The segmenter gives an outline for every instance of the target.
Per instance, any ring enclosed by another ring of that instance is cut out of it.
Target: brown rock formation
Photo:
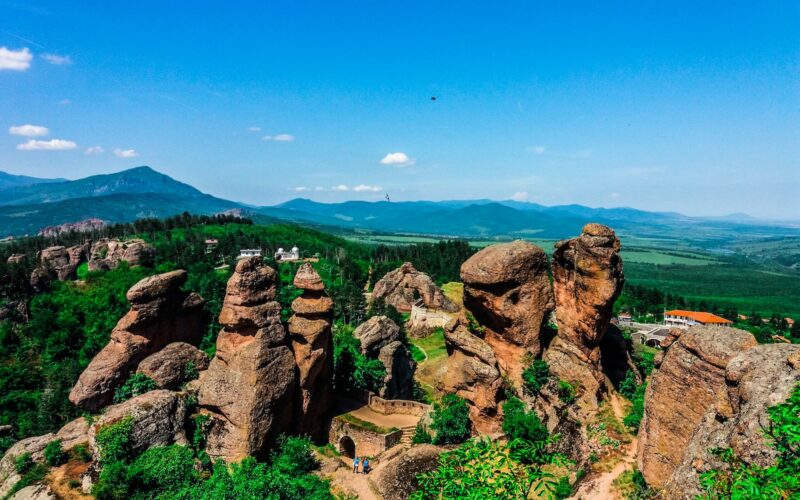
[[[320,277],[308,262],[299,267],[293,285],[304,290],[301,296],[294,300],[292,304],[294,315],[290,318],[288,328],[299,376],[299,395],[296,409],[298,413],[296,424],[297,432],[320,440],[325,434],[323,418],[331,403],[333,368],[333,349],[331,331],[333,301],[324,293],[324,286]]]
[[[186,415],[186,406],[183,397],[180,393],[164,390],[154,390],[138,396],[119,404],[108,407],[104,413],[92,424],[89,430],[89,440],[96,456],[100,455],[100,451],[97,441],[97,434],[104,428],[130,417],[132,426],[131,433],[130,446],[133,453],[138,454],[149,448],[157,446],[165,446],[175,443],[184,445],[188,443],[184,430]]]
[[[155,256],[155,248],[141,239],[136,239],[125,241],[121,241],[114,239],[101,239],[92,245],[90,254],[89,265],[89,271],[104,271],[115,269],[121,261],[126,261],[131,267],[140,266],[148,266],[153,264]]]
[[[178,389],[187,379],[187,368],[190,362],[197,372],[208,368],[209,360],[206,354],[193,345],[183,342],[175,342],[168,345],[161,350],[147,357],[138,365],[137,372],[142,373],[155,381],[159,388],[166,389]]]
[[[422,299],[426,307],[433,309],[440,309],[450,312],[454,312],[458,310],[457,306],[451,302],[435,284],[427,274],[417,271],[410,262],[406,262],[399,268],[388,273],[376,283],[371,296],[371,300],[381,299],[401,312],[409,312],[416,301]]]
[[[187,272],[179,270],[145,278],[131,288],[126,294],[132,308],[117,324],[111,334],[110,342],[95,357],[84,371],[69,396],[70,401],[82,408],[91,411],[96,411],[111,402],[114,392],[143,359],[173,342],[199,343],[204,332],[203,309],[204,300],[195,293],[188,294],[181,291],[181,286],[186,282]]]
[[[280,320],[281,306],[274,301],[277,275],[257,257],[241,259],[228,283],[224,302],[219,321],[223,328],[218,337],[216,354],[207,370],[201,374],[198,398],[201,412],[212,418],[207,441],[207,452],[214,458],[237,461],[248,455],[262,456],[279,435],[290,429],[294,413],[293,404],[297,380],[295,358],[288,345],[288,339]]]
[[[706,413],[688,443],[684,444],[683,459],[667,481],[664,490],[667,498],[695,497],[703,492],[699,483],[699,475],[711,469],[722,468],[724,464],[709,451],[716,448],[726,449],[731,448],[744,463],[765,467],[773,464],[776,456],[775,449],[767,444],[764,429],[769,428],[769,420],[766,409],[786,400],[800,379],[800,367],[795,367],[790,363],[792,356],[800,356],[800,345],[780,344],[767,344],[756,346],[739,354],[728,362],[725,372],[725,384],[718,393],[718,399]]]
[[[34,270],[31,276],[30,282],[32,287],[37,291],[41,291],[45,289],[51,280],[56,279],[60,281],[64,281],[77,279],[77,270],[78,266],[87,260],[89,243],[83,245],[79,245],[67,248],[63,246],[48,247],[38,252],[37,257],[39,264]]]
[[[682,333],[675,331],[671,337],[672,343],[650,380],[645,398],[644,416],[640,427],[638,449],[638,465],[649,485],[661,488],[682,461],[687,445],[706,414],[719,401],[723,400],[726,394],[725,371],[730,360],[744,351],[757,345],[751,333],[727,327],[696,326]]]
[[[405,344],[401,341],[402,337],[399,326],[386,316],[374,316],[356,328],[353,334],[361,342],[361,351],[366,357],[381,360],[386,370],[383,386],[379,392],[379,396],[389,399],[411,399],[413,392],[413,376],[416,369],[416,364]]]
[[[408,449],[381,467],[375,479],[375,484],[378,491],[384,500],[404,500],[420,487],[418,475],[435,470],[438,466],[438,458],[443,449],[430,444],[422,444]]]
[[[76,232],[90,232],[100,230],[108,225],[105,221],[95,218],[89,218],[84,220],[76,222],[66,223],[59,225],[46,227],[41,229],[38,234],[41,236],[50,237],[55,237],[63,233]]]
[[[547,272],[547,258],[543,250],[528,242],[516,241],[511,243],[491,245],[476,253],[461,266],[461,277],[464,284],[464,305],[486,330],[484,339],[494,352],[501,370],[509,375],[517,386],[522,385],[521,377],[526,358],[540,356],[542,349],[541,329],[554,308],[553,297]]]
[[[611,228],[597,224],[587,224],[579,237],[557,243],[553,257],[553,275],[558,333],[551,343],[544,357],[550,366],[551,372],[562,379],[581,386],[581,398],[590,401],[596,401],[605,386],[601,363],[600,343],[610,322],[614,302],[621,291],[624,280],[620,255],[620,242]]]
[[[19,264],[23,263],[26,259],[26,255],[24,254],[13,254],[7,258],[7,264],[11,265],[15,264]]]
[[[16,458],[25,453],[31,453],[33,459],[37,461],[42,461],[45,447],[57,437],[51,433],[42,436],[32,437],[21,440],[16,443],[9,448],[0,460],[0,498],[5,498],[14,486],[21,480],[21,476],[16,471],[15,464]]]
[[[499,412],[499,403],[502,398],[502,388],[503,382],[494,351],[484,340],[470,332],[463,317],[450,322],[445,329],[445,340],[448,353],[447,361],[438,374],[438,389],[445,392],[454,393],[468,401],[471,420],[476,430],[483,434],[493,434],[499,432],[502,421]]]

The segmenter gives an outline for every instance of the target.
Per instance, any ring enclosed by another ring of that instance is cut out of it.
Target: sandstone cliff
[[[601,392],[606,389],[605,378],[602,368],[600,343],[610,322],[614,302],[621,291],[624,280],[619,240],[610,228],[597,224],[587,224],[579,237],[556,243],[552,266],[558,333],[551,343],[544,357],[550,366],[551,372],[559,378],[580,386],[581,399],[595,403]]]
[[[289,347],[289,340],[280,320],[281,307],[275,300],[277,274],[273,269],[263,264],[260,256],[240,260],[228,283],[219,321],[223,328],[218,337],[216,353],[207,370],[201,374],[198,395],[200,412],[211,417],[207,442],[207,452],[212,457],[236,462],[248,455],[263,456],[279,435],[290,431],[294,414],[293,403],[297,388],[297,378],[295,358]]]
[[[203,300],[198,294],[180,291],[187,278],[187,271],[179,270],[145,278],[131,288],[126,294],[132,308],[117,324],[111,334],[110,342],[96,355],[82,374],[70,393],[69,401],[85,410],[96,411],[110,403],[116,388],[124,382],[142,360],[173,342],[200,343],[204,330]]]
[[[30,283],[33,289],[39,292],[46,289],[50,281],[56,279],[60,281],[64,281],[77,279],[77,267],[88,259],[89,243],[67,248],[63,246],[59,246],[49,247],[42,250],[37,254],[38,265],[31,274]]]
[[[401,312],[409,312],[416,301],[422,299],[426,307],[433,309],[442,309],[449,312],[454,312],[458,310],[457,306],[451,302],[435,284],[427,274],[420,272],[410,263],[406,262],[399,268],[388,273],[376,283],[371,296],[371,300],[383,299],[385,303],[391,305]]]
[[[303,290],[303,294],[292,302],[293,315],[289,321],[288,329],[298,371],[299,394],[297,403],[296,432],[319,440],[325,435],[324,417],[332,402],[333,350],[331,330],[333,302],[325,293],[322,279],[308,262],[299,267],[294,280],[294,286]]]
[[[547,258],[543,250],[528,242],[517,241],[510,243],[493,245],[485,248],[474,255],[461,266],[461,277],[464,284],[464,305],[485,329],[484,340],[493,350],[502,371],[519,387],[522,383],[521,374],[525,367],[526,360],[540,356],[542,351],[542,329],[554,307],[553,296],[547,272]]]
[[[743,352],[756,346],[756,341],[750,333],[727,327],[696,326],[684,332],[675,329],[662,345],[669,350],[659,355],[658,368],[652,376],[646,392],[644,414],[640,427],[638,449],[638,465],[649,485],[662,488],[682,461],[686,450],[706,414],[727,396],[725,369],[732,359]]]
[[[121,261],[125,261],[131,266],[150,266],[154,263],[155,253],[155,248],[151,245],[140,239],[122,241],[114,239],[101,239],[93,244],[91,248],[89,263],[89,271],[95,271],[115,269]]]
[[[409,350],[403,342],[399,326],[386,316],[374,316],[359,326],[352,335],[360,341],[362,354],[371,359],[380,359],[386,370],[383,386],[379,392],[379,396],[389,399],[411,399],[413,394],[413,378],[416,367],[416,363],[413,359]]]

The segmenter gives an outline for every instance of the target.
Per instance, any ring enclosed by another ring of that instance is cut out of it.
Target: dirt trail
[[[352,459],[346,459],[344,467],[337,469],[332,478],[332,484],[340,490],[351,495],[357,495],[360,500],[380,500],[380,496],[376,495],[371,486],[368,475],[360,474],[356,474],[352,472]],[[372,471],[369,475],[373,475],[376,471]]]
[[[622,499],[613,486],[613,482],[622,474],[633,467],[636,461],[637,441],[635,437],[626,446],[622,460],[609,471],[600,473],[596,475],[590,475],[580,483],[578,490],[570,499],[579,500],[595,500]],[[621,404],[616,394],[612,394],[610,402],[615,416],[620,422],[624,417],[624,412]]]

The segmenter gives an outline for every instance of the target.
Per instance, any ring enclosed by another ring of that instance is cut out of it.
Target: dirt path
[[[621,497],[613,486],[614,480],[634,466],[636,460],[637,444],[637,438],[634,437],[626,446],[622,460],[609,471],[589,476],[581,482],[577,492],[570,498],[576,500],[595,500],[620,499]],[[610,401],[614,415],[620,422],[624,417],[624,411],[617,395],[613,394]]]
[[[352,472],[352,458],[345,461],[345,467],[339,468],[333,475],[332,480],[332,484],[340,490],[351,495],[357,495],[360,500],[380,500],[380,497],[376,495],[371,486],[367,475],[361,474],[356,474]]]
[[[360,419],[377,425],[383,427],[395,427],[400,428],[408,426],[416,426],[420,419],[418,416],[397,414],[384,415],[373,410],[368,406],[364,406],[350,412],[350,414]]]

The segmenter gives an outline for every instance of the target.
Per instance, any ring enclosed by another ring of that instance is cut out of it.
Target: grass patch
[[[459,308],[463,309],[463,283],[459,282],[450,282],[442,285],[442,290],[446,297],[454,303],[459,306]]]
[[[444,331],[440,328],[436,328],[429,336],[422,338],[414,338],[410,339],[412,346],[424,350],[428,357],[428,362],[447,356],[444,337]]]
[[[368,431],[380,434],[388,434],[396,431],[399,429],[395,427],[386,428],[360,419],[349,413],[337,416],[336,418],[348,424]]]
[[[417,346],[412,343],[410,346],[410,349],[412,357],[417,363],[421,363],[427,359],[425,353]]]

